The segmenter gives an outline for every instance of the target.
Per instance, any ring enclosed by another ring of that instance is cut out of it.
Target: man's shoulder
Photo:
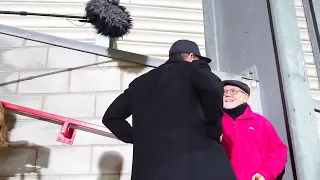
[[[253,116],[254,119],[262,122],[268,121],[268,119],[264,116],[261,114],[256,112],[252,112]]]
[[[260,125],[266,127],[270,127],[274,126],[272,124],[268,119],[268,118],[258,113],[254,112],[253,111],[254,120],[259,122]]]
[[[208,63],[202,60],[199,60],[192,62],[194,70],[198,72],[199,73],[205,74],[211,78],[213,78],[215,80],[221,81],[220,77],[218,76],[214,73],[212,71]]]
[[[145,72],[135,78],[129,83],[129,87],[135,86],[134,85],[139,83],[140,82],[144,81],[144,79],[148,77],[155,69],[148,69],[150,70],[145,70]]]
[[[199,69],[197,70],[203,70],[212,72],[211,71],[211,69],[208,63],[202,60],[196,60],[191,63],[194,67],[195,68]]]

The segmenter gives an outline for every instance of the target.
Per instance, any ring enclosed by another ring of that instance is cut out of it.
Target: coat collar
[[[209,65],[206,61],[202,60],[196,60],[192,62],[194,64],[201,68],[205,68],[210,70],[211,72],[211,69]]]
[[[248,120],[253,120],[254,114],[254,112],[252,111],[250,106],[248,105],[246,109],[243,114],[238,117],[237,119]]]
[[[252,111],[250,106],[248,105],[243,114],[241,115],[237,118],[235,119],[238,120],[253,120],[254,118],[254,112]],[[230,116],[226,113],[224,113],[225,116]]]
[[[210,66],[209,65],[206,61],[202,60],[196,60],[190,63],[197,65],[195,66],[197,66],[201,68],[206,68],[210,70],[211,70]],[[191,62],[187,62],[177,58],[170,58],[163,64],[159,66],[161,66],[169,64],[180,63],[189,63]]]
[[[171,64],[180,63],[190,63],[177,58],[169,58],[165,63],[160,66]]]

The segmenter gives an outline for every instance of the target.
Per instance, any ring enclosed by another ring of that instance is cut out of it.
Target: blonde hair
[[[5,114],[4,109],[0,101],[0,147],[7,147],[9,144],[8,136],[8,132],[5,121]]]

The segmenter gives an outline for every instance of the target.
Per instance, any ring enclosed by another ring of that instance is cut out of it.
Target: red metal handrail
[[[49,122],[61,124],[62,126],[60,133],[58,135],[57,141],[67,144],[72,144],[75,136],[76,134],[76,129],[77,129],[108,137],[112,138],[117,139],[113,134],[107,131],[107,128],[95,124],[89,123],[74,119],[61,116],[41,111],[21,106],[13,104],[6,102],[1,102],[0,100],[0,102],[4,108],[17,114],[19,114],[35,118],[37,119],[49,121]]]

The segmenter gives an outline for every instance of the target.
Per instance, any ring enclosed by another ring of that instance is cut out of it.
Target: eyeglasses
[[[229,91],[231,95],[235,95],[239,93],[240,92],[244,93],[245,95],[245,92],[241,90],[237,89],[239,90],[235,89],[232,89],[228,90],[224,89],[224,95],[228,94]]]

